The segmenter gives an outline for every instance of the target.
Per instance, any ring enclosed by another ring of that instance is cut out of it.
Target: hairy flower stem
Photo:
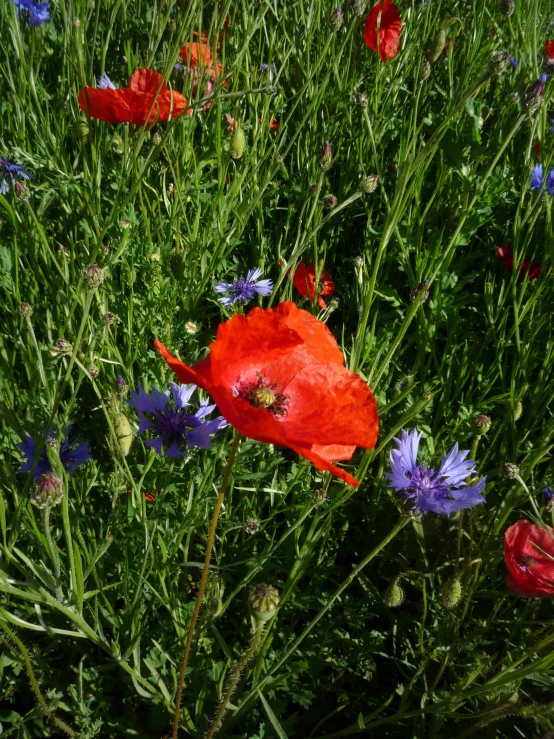
[[[60,561],[52,538],[50,522],[51,507],[47,507],[42,510],[43,526],[51,559],[54,567],[56,586],[56,598],[61,602],[63,599],[63,593],[61,587],[61,570]]]
[[[177,739],[183,686],[186,673],[186,669],[194,632],[200,609],[208,576],[211,557],[219,514],[227,488],[235,457],[241,438],[240,434],[235,434],[224,474],[220,491],[216,503],[210,526],[206,548],[204,564],[202,571],[200,584],[191,621],[188,632],[182,661],[177,691],[173,728],[172,739]]]
[[[24,645],[11,629],[0,619],[0,627],[17,647],[21,653],[25,666],[28,675],[34,692],[41,709],[48,719],[67,735],[71,737],[75,737],[75,733],[65,724],[54,716],[48,707],[40,691],[39,685],[34,673],[28,653]]]
[[[217,732],[220,726],[221,720],[228,704],[239,682],[245,668],[252,659],[257,653],[261,644],[266,622],[257,621],[253,638],[249,646],[235,664],[225,693],[221,701],[217,712],[206,735],[205,739],[211,739]]]

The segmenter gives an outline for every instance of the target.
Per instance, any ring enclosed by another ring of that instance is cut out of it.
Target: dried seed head
[[[259,531],[260,525],[258,521],[254,518],[248,518],[245,523],[244,527],[247,534],[252,535]]]
[[[106,326],[111,327],[112,327],[116,319],[116,317],[114,313],[108,311],[102,315],[102,321]]]
[[[520,471],[518,466],[512,463],[506,463],[504,466],[504,473],[508,479],[514,479],[519,475]]]
[[[458,578],[452,578],[443,583],[441,590],[442,601],[447,608],[453,608],[460,602],[462,595],[462,586]]]
[[[87,288],[92,291],[98,288],[102,285],[104,279],[104,275],[102,269],[97,265],[93,264],[86,267],[83,272],[83,279]]]
[[[328,194],[323,197],[322,201],[325,208],[331,210],[335,208],[337,204],[337,197],[332,194]]]
[[[338,7],[331,15],[328,22],[330,27],[333,32],[337,32],[342,27],[344,19],[343,20],[343,15],[341,7]]]
[[[68,341],[64,339],[59,338],[56,342],[54,347],[50,349],[50,353],[52,356],[67,355],[71,354],[73,350],[73,345]]]
[[[495,51],[491,56],[488,68],[489,74],[493,76],[497,76],[505,72],[510,67],[510,56],[508,52],[502,51]]]
[[[185,324],[185,329],[188,334],[192,335],[196,333],[197,329],[198,328],[196,323],[192,321],[187,321]]]
[[[379,183],[379,178],[377,174],[372,174],[360,180],[359,186],[359,190],[364,194],[370,194],[374,192],[377,188]]]
[[[280,599],[279,593],[276,588],[269,584],[260,583],[252,587],[249,592],[248,599],[252,614],[255,619],[259,621],[266,621],[272,616],[279,603]]]
[[[25,318],[29,318],[32,316],[33,310],[32,306],[28,303],[23,301],[20,305],[19,310],[21,316]]]
[[[52,508],[60,503],[63,497],[63,481],[51,473],[46,473],[40,477],[35,486],[32,498],[34,503],[41,509]]]
[[[92,378],[94,379],[98,377],[100,373],[100,370],[98,366],[92,362],[89,362],[86,367],[87,371],[91,377]]]

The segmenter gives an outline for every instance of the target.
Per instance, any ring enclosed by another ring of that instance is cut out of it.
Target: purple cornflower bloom
[[[175,64],[173,68],[176,71],[179,73],[183,73],[184,71],[184,67],[180,64]]]
[[[76,468],[86,463],[90,458],[90,444],[88,440],[78,444],[78,438],[70,442],[69,437],[72,427],[70,424],[66,431],[64,439],[60,446],[59,454],[60,460],[67,474],[72,475]],[[19,472],[26,473],[31,471],[34,461],[37,442],[36,438],[26,435],[25,440],[17,444],[18,447],[27,459],[20,467]],[[46,451],[45,446],[42,447],[37,465],[34,471],[34,479],[37,480],[43,475],[53,473]],[[54,438],[54,434],[52,429],[49,430],[49,438]]]
[[[548,511],[550,511],[551,510],[553,506],[553,502],[554,494],[551,488],[546,488],[543,492],[543,497],[545,506]]]
[[[25,180],[29,180],[30,176],[23,167],[4,157],[0,158],[0,194],[5,195],[9,192],[10,185],[15,188],[18,178]]]
[[[192,448],[197,447],[206,449],[211,447],[212,436],[229,424],[220,416],[211,420],[204,420],[214,409],[216,405],[208,405],[206,400],[202,400],[197,411],[193,413],[188,411],[190,398],[196,389],[196,385],[182,385],[170,383],[171,388],[161,393],[154,387],[151,394],[146,393],[139,382],[139,392],[131,390],[132,400],[127,402],[137,411],[140,423],[138,431],[139,435],[151,428],[155,437],[144,442],[148,446],[154,448],[159,455],[168,457],[187,456],[186,447]],[[173,408],[169,403],[171,393]],[[165,453],[161,450],[165,447]]]
[[[554,168],[551,168],[546,178],[546,187],[548,195],[551,196],[554,194]]]
[[[104,90],[108,89],[113,90],[117,89],[115,85],[111,81],[107,74],[105,73],[97,78],[97,88]]]
[[[414,429],[409,433],[403,430],[400,439],[394,439],[399,448],[391,451],[390,456],[391,473],[384,473],[390,481],[389,487],[393,487],[398,492],[402,492],[408,499],[413,501],[413,509],[420,513],[431,512],[449,515],[456,511],[474,506],[486,500],[481,494],[485,487],[486,476],[472,486],[466,487],[465,479],[475,472],[475,462],[467,459],[468,451],[459,452],[457,442],[442,460],[438,471],[416,463],[421,433]]]
[[[512,67],[515,68],[517,67],[519,62],[518,61],[514,56],[510,56],[510,62]]]
[[[50,19],[49,9],[50,3],[48,2],[38,2],[38,0],[13,0],[15,6],[18,10],[18,14],[20,19],[28,18],[29,26],[41,26]]]
[[[537,164],[533,169],[531,173],[530,180],[530,185],[531,189],[541,192],[543,184],[543,164]]]
[[[272,83],[276,74],[276,68],[274,64],[269,65],[266,63],[262,63],[260,69],[260,74],[268,73],[268,79],[270,84]]]
[[[218,293],[230,292],[230,295],[219,299],[219,302],[228,307],[236,302],[239,305],[243,305],[253,299],[255,294],[266,296],[272,292],[273,288],[273,284],[272,280],[268,279],[256,281],[262,274],[262,270],[259,268],[253,270],[249,270],[246,278],[240,278],[231,283],[215,283],[214,290]]]

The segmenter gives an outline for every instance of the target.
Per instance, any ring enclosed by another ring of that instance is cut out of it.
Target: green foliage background
[[[529,190],[529,174],[538,157],[548,171],[554,142],[548,118],[552,82],[533,115],[522,110],[520,96],[540,73],[553,10],[545,0],[518,1],[510,18],[500,2],[398,2],[403,24],[400,53],[385,64],[363,42],[363,20],[344,8],[345,24],[336,34],[327,24],[334,7],[323,0],[146,3],[139,0],[53,1],[51,19],[43,28],[30,28],[8,0],[0,7],[0,151],[33,174],[26,195],[0,195],[0,436],[0,623],[5,625],[0,655],[2,736],[62,736],[42,711],[29,682],[30,664],[48,708],[81,737],[167,737],[175,698],[178,667],[198,584],[208,527],[231,436],[223,432],[213,448],[174,466],[136,441],[125,458],[113,436],[115,378],[164,390],[173,376],[151,345],[157,337],[189,364],[205,356],[218,324],[227,317],[213,290],[213,280],[230,281],[258,265],[277,285],[265,306],[298,299],[287,273],[301,261],[326,265],[337,287],[324,313],[308,301],[301,304],[326,322],[344,351],[347,366],[368,381],[378,401],[381,431],[376,450],[357,453],[347,468],[362,481],[358,491],[320,473],[288,451],[245,440],[241,445],[218,530],[206,601],[197,633],[183,700],[182,735],[204,736],[237,659],[250,643],[252,624],[246,601],[250,582],[270,582],[281,591],[281,604],[227,709],[220,735],[239,738],[377,736],[552,736],[552,603],[519,598],[506,589],[502,534],[519,517],[549,523],[541,493],[552,479],[553,388],[551,198]],[[104,71],[120,87],[139,66],[156,68],[192,102],[192,79],[173,71],[180,47],[204,30],[224,69],[211,108],[147,129],[87,121],[77,105],[78,91]],[[405,514],[384,476],[394,435],[415,426],[423,432],[422,453],[433,466],[455,442],[475,453],[480,474],[487,474],[486,504],[458,516],[413,518],[326,611],[339,585]],[[92,444],[93,460],[66,481],[65,502],[51,513],[52,534],[62,565],[62,598],[57,597],[49,548],[40,512],[31,502],[32,479],[18,473],[18,441],[51,425],[61,437],[69,424]],[[495,253],[502,244],[544,265],[541,280],[527,280],[506,272]],[[433,37],[444,24],[453,41],[422,82],[420,70]],[[242,158],[231,160],[225,112],[241,122],[248,143]],[[464,594],[455,609],[444,606],[440,589],[452,576],[460,579]],[[499,76],[487,72],[492,52],[507,51],[520,63]],[[106,272],[103,286],[91,294],[82,283],[83,269],[93,262]],[[382,594],[398,576],[406,597],[399,609],[386,608]],[[333,167],[322,174],[316,160],[326,138],[334,149]],[[489,414],[493,425],[477,446],[472,419]],[[380,186],[369,196],[358,192],[361,178],[378,173]],[[73,343],[72,355],[52,357],[49,351],[60,337]],[[521,478],[505,479],[504,463],[518,462]],[[331,192],[339,202],[327,212],[321,198]],[[23,300],[34,308],[28,322],[18,311]],[[250,517],[261,523],[255,535],[244,531]],[[368,97],[367,111],[353,102],[360,91]],[[312,504],[312,493],[324,487],[328,498]],[[111,327],[101,319],[108,310],[117,316]],[[148,504],[143,492],[154,490],[157,501]],[[260,65],[275,65],[274,79]]]

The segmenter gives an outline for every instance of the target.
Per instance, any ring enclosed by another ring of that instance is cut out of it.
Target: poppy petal
[[[163,77],[161,74],[154,70],[144,68],[140,68],[133,73],[129,85],[129,89],[136,91],[134,92],[148,93],[153,95],[160,94],[167,92],[167,86]]]
[[[396,5],[390,0],[383,0],[383,2],[377,2],[373,7],[367,17],[364,29],[364,41],[373,51],[378,52],[381,59],[384,62],[394,57],[398,50],[402,25],[400,16]]]

